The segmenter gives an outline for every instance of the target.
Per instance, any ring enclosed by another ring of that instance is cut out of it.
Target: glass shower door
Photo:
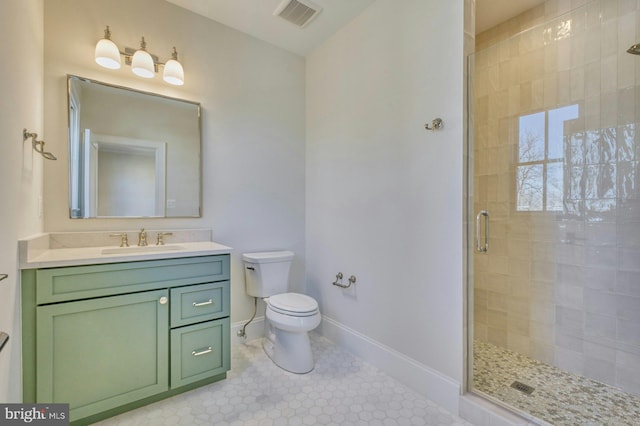
[[[604,417],[590,418],[597,423],[640,417],[640,109],[635,106],[640,97],[640,58],[624,52],[635,40],[640,14],[635,3],[604,0],[590,3],[565,15],[474,53],[471,77],[473,114],[471,154],[473,249],[471,264],[473,289],[472,389],[531,416],[555,423],[581,422],[579,403],[583,397],[590,411],[602,408]],[[606,405],[624,407],[615,415]]]

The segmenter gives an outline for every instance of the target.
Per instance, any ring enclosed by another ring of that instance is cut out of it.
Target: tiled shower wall
[[[474,212],[490,211],[490,252],[474,254],[474,337],[507,348],[577,374],[583,375],[640,395],[640,107],[640,57],[625,52],[630,45],[640,41],[640,0],[598,0],[593,2],[552,0],[477,37],[474,59]]]

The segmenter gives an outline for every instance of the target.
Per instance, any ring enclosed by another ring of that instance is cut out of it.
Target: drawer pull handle
[[[198,302],[200,303],[194,302],[192,303],[193,307],[199,307],[213,304],[214,303],[212,299],[207,300],[209,301],[203,302]]]
[[[211,346],[210,346],[206,348],[206,349],[198,351],[192,351],[192,356],[199,356],[207,354],[212,352],[213,350]]]

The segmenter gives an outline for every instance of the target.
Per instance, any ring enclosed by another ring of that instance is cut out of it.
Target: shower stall
[[[498,37],[499,28],[470,57],[469,80],[470,129],[469,158],[470,199],[469,296],[470,309],[469,386],[472,391],[529,417],[553,424],[631,424],[640,418],[640,57],[627,53],[628,47],[640,41],[640,11],[636,0],[595,0],[553,19],[547,19],[515,35]],[[503,31],[513,31],[513,25],[506,24]]]

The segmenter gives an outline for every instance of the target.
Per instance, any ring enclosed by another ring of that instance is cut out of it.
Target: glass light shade
[[[96,46],[95,53],[95,61],[100,65],[106,68],[111,69],[119,69],[121,66],[121,60],[119,50],[115,43],[108,39],[104,38],[99,41]]]
[[[153,59],[149,53],[143,50],[137,50],[134,54],[132,61],[131,68],[132,66],[132,72],[141,77],[146,78],[150,78],[154,77],[155,72]]]
[[[164,81],[170,84],[175,85],[184,85],[184,73],[182,65],[176,59],[171,59],[166,62],[164,69],[163,76]]]

